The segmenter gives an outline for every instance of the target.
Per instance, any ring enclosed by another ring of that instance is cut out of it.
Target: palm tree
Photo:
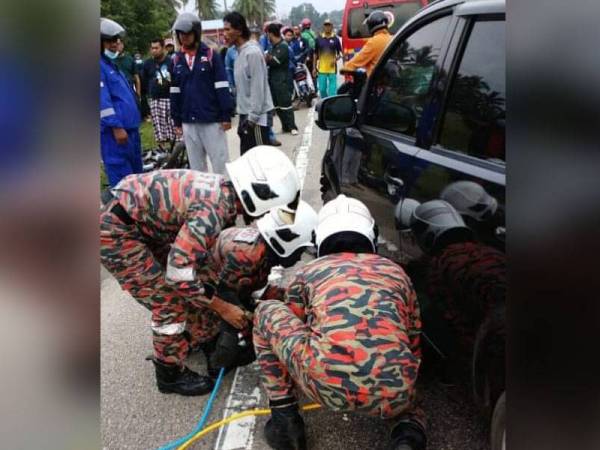
[[[199,15],[202,20],[207,20],[216,18],[217,12],[216,0],[196,0],[196,5]]]
[[[185,5],[185,1],[183,0],[167,0],[168,3],[175,9],[178,14],[183,10]]]
[[[233,7],[234,10],[240,12],[246,19],[249,25],[253,24],[257,24],[262,27],[262,23],[263,19],[275,13],[275,0],[235,0]]]

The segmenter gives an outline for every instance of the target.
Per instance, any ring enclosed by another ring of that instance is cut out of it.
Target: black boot
[[[425,432],[421,426],[416,422],[412,420],[407,420],[399,423],[391,430],[391,441],[388,450],[425,450],[426,446],[426,437]]]
[[[265,438],[270,447],[276,450],[306,450],[306,442],[304,422],[298,410],[297,400],[293,399],[285,399],[274,402],[270,402],[271,413],[271,417],[267,422],[264,429]]]
[[[204,355],[206,359],[207,371],[208,375],[214,380],[216,380],[220,371],[220,367],[214,365],[212,361],[212,357],[215,351],[218,337],[201,344],[192,349],[191,348],[191,353],[196,353],[201,351]],[[239,351],[235,359],[234,363],[225,367],[224,375],[226,375],[238,366],[246,365],[252,362],[256,359],[253,346],[249,346],[249,348]]]
[[[213,381],[209,377],[201,375],[184,366],[182,368],[175,364],[167,364],[157,360],[153,359],[156,374],[157,386],[160,392],[165,393],[175,393],[186,396],[204,395],[210,392],[213,388]]]
[[[220,367],[230,368],[247,365],[255,360],[255,355],[251,335],[246,336],[239,330],[224,322],[221,327],[221,331],[216,341],[215,348],[210,357],[210,366],[216,368],[222,368]]]
[[[207,371],[208,374],[211,378],[216,380],[220,372],[220,368],[213,365],[211,361],[212,360],[212,356],[215,350],[218,337],[200,345],[199,348],[203,353],[206,359]],[[230,366],[225,369],[224,376],[236,367]]]

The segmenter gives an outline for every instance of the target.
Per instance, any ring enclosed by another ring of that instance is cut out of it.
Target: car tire
[[[496,402],[493,413],[491,423],[490,442],[491,440],[491,450],[506,450],[506,409],[505,392],[503,392]]]
[[[490,310],[477,331],[473,350],[472,369],[472,381],[474,400],[485,416],[490,417],[496,401],[505,389],[505,347],[506,343],[505,314],[505,303],[500,303]]]

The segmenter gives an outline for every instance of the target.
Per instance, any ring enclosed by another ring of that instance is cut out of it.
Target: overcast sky
[[[307,3],[312,3],[316,10],[321,13],[326,12],[333,10],[337,10],[344,9],[345,4],[345,0],[322,0],[318,1],[307,1]],[[279,14],[285,13],[287,14],[290,12],[291,8],[300,4],[304,2],[301,0],[276,0],[277,10]],[[229,0],[228,1],[229,6]]]
[[[333,10],[339,10],[344,9],[345,4],[345,0],[320,0],[318,1],[308,1],[308,3],[312,3],[315,9],[321,13]],[[278,15],[289,14],[292,7],[305,2],[302,0],[276,0],[277,10]],[[187,8],[192,7],[193,9],[194,0],[188,0]],[[227,0],[228,9],[233,5],[234,0]],[[217,2],[223,9],[223,0],[217,0]]]

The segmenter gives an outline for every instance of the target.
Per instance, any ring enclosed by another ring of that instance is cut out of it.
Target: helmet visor
[[[277,217],[276,220],[282,225],[291,225],[294,223],[295,217],[294,213],[280,209],[278,209],[276,213]]]

